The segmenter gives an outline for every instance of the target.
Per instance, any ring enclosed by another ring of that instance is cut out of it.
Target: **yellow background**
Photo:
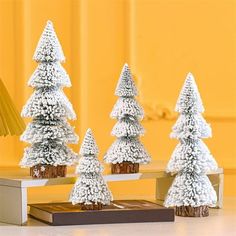
[[[65,68],[71,77],[72,87],[65,90],[74,107],[78,117],[77,121],[73,123],[81,139],[89,126],[93,129],[100,149],[100,159],[114,139],[110,136],[110,132],[115,122],[108,117],[117,98],[113,94],[122,67],[125,62],[129,64],[134,75],[140,94],[138,99],[145,109],[146,113],[146,120],[142,123],[146,129],[146,133],[142,140],[154,160],[168,160],[177,142],[169,139],[169,134],[177,116],[173,111],[177,98],[186,75],[190,71],[194,74],[198,84],[206,110],[205,115],[207,121],[211,123],[213,131],[213,139],[205,140],[220,166],[225,168],[225,195],[236,195],[234,184],[236,180],[236,0],[56,0],[0,0],[0,76],[4,82],[19,111],[32,93],[32,89],[27,87],[27,82],[37,65],[32,58],[37,42],[48,19],[52,20],[66,57]],[[0,169],[20,171],[17,166],[22,156],[24,144],[19,141],[19,137],[0,137]],[[119,196],[123,193],[145,195],[154,194],[154,182],[150,180],[145,182],[113,183],[111,187],[115,196]],[[61,187],[50,187],[46,192],[39,188],[30,190],[30,200],[57,199],[67,196],[71,186]],[[74,150],[79,151],[79,145],[75,145]]]

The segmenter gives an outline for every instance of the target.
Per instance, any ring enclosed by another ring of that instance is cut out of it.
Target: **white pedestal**
[[[27,221],[27,188],[21,188],[10,186],[0,186],[0,221],[7,223],[17,224],[18,225],[22,225],[26,223]]]

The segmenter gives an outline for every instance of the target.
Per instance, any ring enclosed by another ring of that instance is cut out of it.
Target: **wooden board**
[[[39,220],[43,221],[51,225],[73,225],[96,224],[123,223],[148,222],[167,222],[174,221],[174,209],[170,208],[165,208],[155,203],[149,201],[143,200],[117,200],[112,202],[111,206],[104,206],[104,209],[100,210],[96,210],[84,211],[80,210],[78,205],[73,206],[71,203],[52,203],[30,204],[30,215],[35,218]]]

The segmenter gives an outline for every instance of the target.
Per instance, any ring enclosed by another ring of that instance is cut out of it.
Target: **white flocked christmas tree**
[[[71,192],[70,199],[73,205],[80,204],[81,209],[88,210],[97,210],[102,209],[102,205],[110,205],[110,201],[112,200],[112,195],[102,175],[103,167],[97,158],[98,152],[98,148],[96,142],[92,133],[91,129],[88,129],[87,131],[80,149],[80,156],[79,163],[76,169],[76,174],[80,175],[73,188]]]
[[[126,63],[123,68],[115,91],[115,95],[119,97],[110,115],[112,119],[117,119],[118,121],[113,128],[111,134],[117,137],[117,139],[111,146],[108,150],[104,157],[104,159],[107,163],[111,163],[111,171],[118,174],[123,173],[135,173],[139,171],[139,164],[143,163],[144,164],[149,163],[151,159],[149,155],[140,141],[139,136],[144,134],[144,129],[139,122],[139,121],[143,119],[144,115],[143,109],[135,99],[138,94],[137,90],[135,85],[129,68]]]
[[[167,166],[167,172],[178,173],[173,182],[169,190],[166,198],[164,204],[167,207],[176,207],[176,215],[183,216],[209,216],[208,206],[215,206],[217,199],[216,193],[206,174],[209,171],[213,171],[217,169],[217,164],[207,147],[201,139],[211,137],[211,128],[202,116],[204,109],[200,95],[193,75],[189,72],[177,102],[175,110],[180,113],[180,115],[172,129],[171,137],[179,140],[179,144],[176,147]]]
[[[21,166],[26,167],[31,167],[31,175],[36,178],[64,176],[65,174],[67,165],[72,165],[79,156],[66,146],[69,143],[78,143],[78,136],[74,133],[74,129],[67,121],[67,119],[76,119],[75,113],[71,104],[63,92],[62,88],[71,86],[70,78],[60,63],[64,62],[65,58],[61,46],[54,30],[52,22],[48,21],[39,41],[35,52],[33,58],[38,64],[38,66],[29,80],[28,85],[34,88],[35,90],[23,108],[22,113],[22,117],[31,117],[34,119],[28,125],[21,137],[21,140],[30,143],[32,146],[25,148],[24,155],[20,163]]]

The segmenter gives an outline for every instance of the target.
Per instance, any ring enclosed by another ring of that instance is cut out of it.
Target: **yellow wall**
[[[147,118],[143,123],[147,131],[142,140],[154,159],[159,160],[168,160],[177,142],[176,140],[170,140],[168,136],[176,117],[173,111],[177,97],[187,72],[191,71],[196,77],[206,110],[205,117],[211,123],[213,130],[213,138],[206,141],[219,164],[226,169],[225,195],[236,195],[236,191],[232,186],[236,178],[236,33],[236,0],[88,0],[0,0],[0,75],[20,111],[32,91],[27,86],[27,82],[36,65],[31,59],[40,35],[47,20],[52,20],[66,56],[65,68],[71,77],[73,88],[66,89],[66,93],[73,104],[79,119],[73,123],[82,138],[87,127],[93,128],[102,155],[114,139],[110,136],[110,132],[115,122],[109,118],[109,114],[117,98],[113,95],[120,71],[124,63],[128,62],[134,75],[140,91],[139,99],[146,111]],[[23,145],[17,137],[0,137],[0,166],[16,166],[22,156],[23,150]],[[141,194],[153,192],[153,182],[149,180]],[[116,183],[111,186],[116,195],[121,188],[121,184]],[[37,195],[40,189],[31,190],[32,199],[38,199]],[[134,191],[139,187],[139,183],[132,183]],[[63,194],[63,190],[57,188],[57,194]],[[131,183],[126,183],[125,188],[127,192]],[[78,151],[78,145],[73,148]],[[51,189],[51,194],[56,192]]]

